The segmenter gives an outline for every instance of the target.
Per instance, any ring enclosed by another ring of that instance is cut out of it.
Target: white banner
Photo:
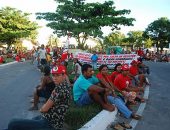
[[[109,55],[99,54],[98,56],[98,60],[97,65],[98,67],[103,64],[107,64],[109,68],[114,68],[115,64],[119,63],[124,64],[129,64],[129,66],[132,61],[133,60],[137,60],[138,56],[137,54],[123,54]],[[90,53],[83,53],[80,52],[76,53],[76,59],[77,57],[79,61],[83,63],[86,63],[91,64],[91,58],[92,54]]]

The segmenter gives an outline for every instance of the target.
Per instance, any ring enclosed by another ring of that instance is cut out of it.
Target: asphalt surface
[[[37,70],[35,66],[27,62],[22,62],[24,63],[17,63],[5,66],[0,66],[0,130],[6,128],[9,121],[13,118],[30,118],[34,116],[34,113],[27,111],[30,106],[30,99],[29,95],[31,95],[35,87],[40,81],[41,73]],[[136,130],[169,130],[170,128],[170,63],[162,63],[146,62],[146,64],[150,66],[151,70],[150,80],[152,84],[150,88],[149,99],[147,102],[146,107],[143,113],[143,117],[141,121],[139,121],[135,129]]]
[[[30,118],[32,115],[32,113],[28,112],[28,108],[29,108],[31,104],[30,101],[31,98],[28,96],[31,95],[33,92],[35,87],[40,81],[41,73],[37,70],[35,66],[30,64],[29,62],[23,62],[19,63],[15,63],[10,65],[4,66],[0,66],[0,130],[7,128],[7,125],[11,118]]]
[[[158,63],[150,62],[146,62],[147,65],[150,66],[151,70],[151,74],[150,79],[152,86],[151,84],[149,95],[149,99],[147,102],[145,109],[143,113],[143,118],[142,120],[138,122],[138,124],[135,129],[136,130],[170,130],[170,63],[166,63],[156,62]]]

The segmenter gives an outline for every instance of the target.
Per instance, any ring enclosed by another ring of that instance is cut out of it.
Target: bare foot
[[[114,106],[110,104],[104,104],[103,107],[103,109],[105,109],[111,112],[115,110],[115,106]]]

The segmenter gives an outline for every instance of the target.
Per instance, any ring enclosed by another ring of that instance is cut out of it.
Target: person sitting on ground
[[[88,64],[84,64],[82,67],[82,73],[76,81],[73,87],[73,90],[74,100],[77,106],[82,106],[91,104],[96,102],[96,103],[100,104],[103,108],[109,111],[113,111],[114,109],[113,104],[115,104],[117,108],[121,111],[126,118],[130,118],[131,117],[136,119],[140,119],[141,118],[140,116],[133,113],[126,107],[124,103],[120,98],[116,98],[112,96],[112,92],[115,90],[110,90],[110,88],[102,87],[101,86],[100,82],[95,76],[91,76],[93,75],[93,71],[92,66]],[[104,94],[104,98],[103,96]]]
[[[70,82],[69,78],[67,74],[67,67],[62,64],[60,59],[59,59],[57,60],[56,60],[54,65],[52,66],[57,67],[61,67],[64,71],[65,80],[66,80],[69,85],[69,86],[73,86],[72,85]]]
[[[139,70],[139,74],[146,74],[146,72],[149,76],[150,72],[149,66],[145,65],[143,62],[139,61],[137,61],[137,65]]]
[[[128,76],[129,74],[129,66],[127,64],[123,64],[125,65],[122,65],[122,73],[117,76],[114,81],[114,85],[121,91],[122,91],[122,92],[125,97],[130,103],[134,104],[137,99],[141,101],[142,103],[144,100],[144,99],[137,97],[136,91],[137,92],[144,92],[144,88],[142,87],[136,87],[132,86],[130,77]]]
[[[14,119],[9,122],[7,130],[48,130],[62,130],[63,128],[63,126],[65,115],[69,107],[70,101],[70,93],[71,95],[70,89],[67,83],[64,79],[64,73],[61,67],[56,67],[52,69],[52,77],[55,84],[55,88],[52,93],[50,97],[46,103],[40,108],[41,115],[32,119]]]
[[[115,91],[114,90],[120,91],[118,89],[118,88],[113,85],[112,82],[111,76],[108,74],[108,69],[107,65],[104,65],[104,64],[99,67],[99,72],[96,76],[100,81],[100,83],[111,90]]]
[[[38,110],[38,107],[39,97],[43,97],[47,99],[50,97],[52,91],[54,90],[55,86],[54,82],[53,81],[51,75],[50,77],[50,72],[51,70],[49,66],[45,66],[44,71],[44,76],[42,77],[42,81],[40,85],[37,86],[35,91],[33,95],[33,104],[29,110]]]
[[[97,85],[98,83],[98,79],[93,76],[93,72],[94,72],[91,65],[88,64],[84,64],[82,67],[82,73],[76,81],[73,86],[73,94],[74,100],[76,104],[76,105],[81,106],[88,105],[94,102],[98,103],[100,105],[105,109],[109,111],[114,111],[115,109],[115,107],[113,105],[109,104],[106,98],[106,94],[108,93],[108,89],[104,88],[101,87]]]
[[[131,65],[129,69],[129,75],[132,79],[132,83],[134,86],[138,86],[143,87],[144,83],[149,84],[146,82],[146,78],[144,74],[139,74],[139,69],[137,65],[139,63],[137,61],[133,60],[131,63]]]
[[[107,88],[113,91],[114,92],[113,93],[109,95],[108,100],[111,104],[115,104],[115,105],[118,109],[126,118],[130,118],[131,117],[137,119],[141,118],[140,117],[140,116],[133,113],[127,108],[125,104],[124,99],[122,96],[122,92],[116,87],[113,84],[111,80],[111,78],[109,74],[108,73],[108,69],[107,65],[101,65],[99,68],[99,72],[96,76],[99,80],[102,86]],[[116,93],[114,93],[115,90]]]
[[[113,84],[114,82],[114,81],[117,75],[121,73],[121,69],[122,65],[119,63],[115,65],[114,70],[111,75],[111,80]]]

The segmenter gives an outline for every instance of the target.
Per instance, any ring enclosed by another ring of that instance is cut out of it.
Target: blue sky
[[[149,24],[155,20],[156,20],[161,17],[168,17],[170,20],[170,10],[169,6],[170,4],[170,0],[114,0],[116,8],[117,9],[130,9],[131,11],[130,15],[126,16],[129,17],[131,17],[136,19],[135,23],[134,21],[134,26],[130,27],[126,27],[122,26],[121,28],[121,32],[125,34],[129,31],[132,30],[145,30],[145,29]],[[53,0],[0,0],[0,8],[3,7],[8,6],[16,8],[25,12],[27,12],[32,13],[31,20],[36,20],[34,14],[37,12],[51,12],[55,11],[56,7],[56,2]],[[39,22],[37,23],[42,27],[39,31],[38,41],[44,44],[47,40],[52,31],[51,29],[45,27],[46,22],[44,21],[46,20],[37,21]],[[109,28],[103,28],[104,34],[106,35],[110,33]],[[88,2],[102,2],[105,0],[85,0]]]

